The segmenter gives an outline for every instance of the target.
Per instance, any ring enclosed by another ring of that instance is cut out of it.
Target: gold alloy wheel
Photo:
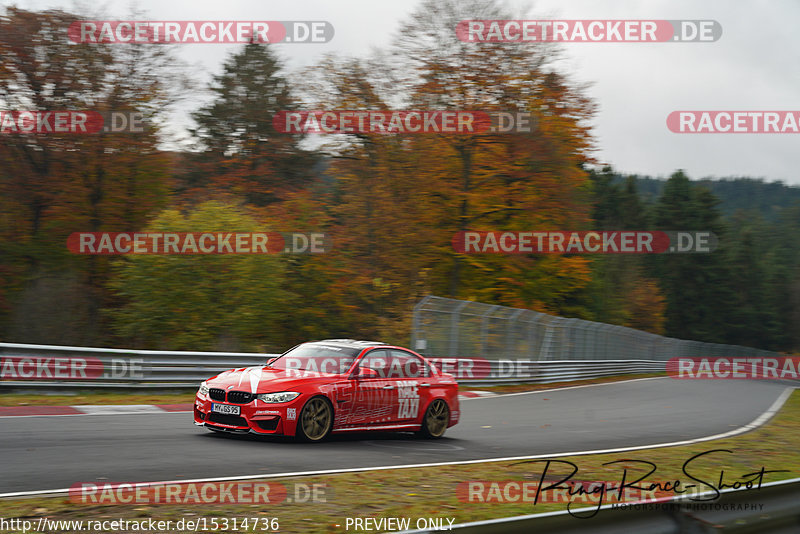
[[[436,399],[431,404],[426,413],[423,428],[424,434],[433,438],[438,438],[442,436],[446,430],[449,419],[449,408],[445,402],[440,399]]]
[[[307,439],[311,441],[318,441],[324,438],[328,433],[331,427],[332,419],[332,412],[329,404],[322,397],[316,397],[307,402],[302,411],[300,419],[302,432]]]

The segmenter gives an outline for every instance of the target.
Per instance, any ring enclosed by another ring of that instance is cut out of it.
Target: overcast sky
[[[722,38],[712,43],[566,43],[561,45],[566,58],[562,67],[577,81],[591,83],[588,92],[600,108],[594,125],[599,147],[597,158],[622,172],[666,176],[681,167],[692,177],[751,176],[800,185],[800,173],[796,170],[800,145],[800,134],[674,134],[667,129],[666,117],[673,110],[800,110],[800,42],[800,2],[796,0],[707,1],[695,0],[540,0],[536,2],[508,1],[518,11],[527,8],[527,18],[596,19],[714,19],[722,25]],[[146,12],[150,20],[327,20],[335,26],[335,38],[328,44],[281,44],[278,51],[291,69],[312,64],[328,51],[361,56],[372,47],[387,46],[399,24],[418,4],[417,0],[226,0],[222,1],[142,0],[94,2],[88,5],[112,19],[125,19],[133,8]],[[188,44],[176,46],[178,55],[198,68],[196,72],[204,82],[220,70],[224,58],[242,45]],[[24,9],[72,8],[77,4],[71,0],[0,0],[0,5],[16,5]]]

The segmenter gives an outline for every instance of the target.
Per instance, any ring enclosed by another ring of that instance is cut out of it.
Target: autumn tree
[[[431,239],[438,234],[431,216],[436,200],[421,182],[427,178],[420,172],[420,158],[409,147],[409,139],[393,134],[352,133],[326,136],[321,147],[329,156],[328,180],[315,187],[318,210],[329,213],[328,231],[333,237],[334,253],[311,259],[310,266],[325,271],[329,283],[319,299],[320,307],[328,309],[334,302],[340,311],[331,319],[336,325],[345,320],[351,330],[364,336],[405,342],[410,324],[410,309],[421,296],[430,291],[426,278],[432,262],[444,244]],[[331,56],[298,75],[300,92],[317,109],[368,110],[392,110],[391,70],[378,58],[340,58]]]
[[[589,191],[587,176],[579,164],[588,158],[590,139],[586,122],[592,107],[570,83],[552,69],[545,68],[551,49],[513,46],[483,46],[459,42],[454,33],[455,23],[465,18],[509,18],[492,2],[424,2],[402,27],[393,46],[366,59],[329,57],[296,77],[308,109],[373,110],[406,109],[492,111],[529,111],[539,123],[533,132],[513,135],[486,134],[463,136],[424,134],[357,133],[327,136],[323,149],[330,155],[329,180],[320,187],[319,208],[331,214],[329,228],[334,237],[335,253],[314,259],[312,263],[324,271],[330,280],[320,306],[339,303],[342,311],[333,321],[348,317],[354,331],[395,339],[409,329],[412,306],[425,294],[435,293],[585,316],[590,270],[586,258],[477,256],[457,255],[450,242],[455,232],[468,229],[579,229],[589,223]]]
[[[570,81],[551,65],[557,50],[546,44],[460,42],[454,30],[460,21],[471,19],[508,19],[514,17],[494,2],[478,1],[458,2],[425,0],[400,29],[392,50],[401,71],[398,76],[408,85],[408,104],[410,108],[530,112],[534,125],[531,131],[511,134],[489,133],[466,136],[412,137],[408,146],[418,157],[420,177],[430,195],[436,198],[436,226],[442,236],[468,230],[581,230],[589,224],[590,190],[587,174],[580,166],[591,159],[592,142],[588,121],[593,115],[593,106]],[[436,263],[437,291],[452,296],[579,316],[587,316],[585,289],[591,278],[586,258],[558,256],[466,256],[449,249],[445,254],[449,261]]]
[[[5,133],[0,141],[0,210],[4,214],[0,228],[7,254],[2,261],[12,273],[13,299],[16,311],[5,328],[11,338],[43,342],[98,343],[104,334],[97,311],[106,303],[107,295],[101,288],[109,270],[104,258],[70,256],[65,247],[66,236],[75,231],[118,230],[137,230],[166,199],[166,161],[158,149],[159,135],[158,122],[182,85],[181,64],[170,57],[167,47],[69,43],[65,36],[70,23],[86,17],[58,10],[35,12],[9,7],[0,19],[0,54],[3,58],[0,74],[0,100],[7,109],[41,111],[139,112],[146,126],[142,132],[81,135],[49,133],[45,134]],[[67,322],[45,310],[73,309]],[[65,294],[59,291],[65,287],[74,288]]]
[[[145,348],[179,350],[234,350],[277,349],[283,345],[285,334],[281,319],[286,311],[283,284],[285,266],[282,257],[275,255],[243,254],[129,255],[115,260],[114,275],[108,285],[125,304],[109,311],[116,332],[124,341],[125,345]],[[174,209],[166,209],[145,228],[145,232],[263,232],[264,225],[245,209],[211,201],[200,205],[186,214]]]
[[[222,74],[215,76],[209,88],[213,99],[191,115],[198,126],[191,130],[199,150],[190,160],[190,170],[185,177],[184,191],[190,196],[206,196],[209,190],[225,191],[245,198],[248,203],[263,206],[277,201],[290,192],[297,191],[309,183],[312,169],[316,162],[314,153],[299,147],[303,136],[278,132],[272,123],[276,112],[296,109],[296,104],[288,84],[282,74],[282,65],[270,45],[250,43],[226,60]]]

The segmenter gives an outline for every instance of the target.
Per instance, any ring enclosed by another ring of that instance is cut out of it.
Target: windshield
[[[300,345],[289,351],[270,364],[271,367],[276,369],[326,373],[327,374],[346,374],[361,349],[313,343],[308,343]]]

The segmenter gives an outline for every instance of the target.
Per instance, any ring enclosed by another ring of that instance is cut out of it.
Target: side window
[[[364,356],[360,362],[359,367],[374,370],[377,374],[377,378],[386,378],[389,370],[389,356],[386,350],[382,349],[377,350],[371,350]]]
[[[427,377],[431,376],[431,372],[426,363],[421,359],[415,355],[408,352],[396,349],[389,350],[389,368],[387,374],[387,378],[398,379]]]

